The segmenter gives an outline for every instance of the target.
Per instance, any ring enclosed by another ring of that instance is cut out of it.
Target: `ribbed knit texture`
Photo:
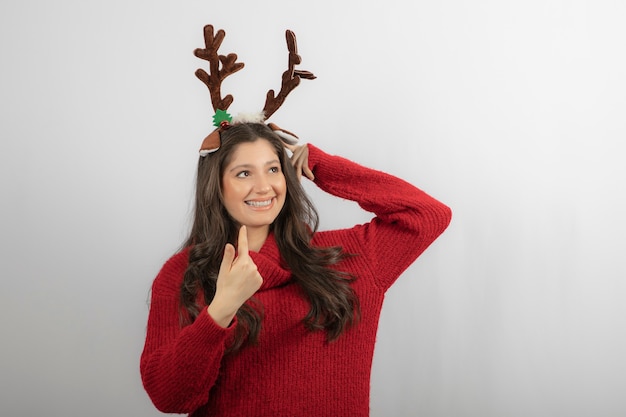
[[[385,173],[366,168],[342,158],[329,155],[309,144],[309,166],[315,174],[315,183],[322,189],[338,197],[355,201],[364,209],[375,214],[371,222],[348,229],[315,233],[313,244],[319,246],[342,246],[347,253],[359,254],[344,261],[339,267],[357,277],[353,285],[361,304],[361,322],[334,342],[328,343],[324,332],[309,332],[302,322],[310,307],[298,286],[290,280],[290,272],[282,268],[276,242],[271,234],[258,253],[250,252],[265,282],[254,297],[264,305],[264,319],[258,345],[247,347],[232,355],[223,355],[233,335],[234,325],[226,329],[219,327],[204,309],[194,323],[181,329],[179,322],[179,289],[187,263],[187,250],[177,254],[166,262],[153,284],[146,342],[141,360],[141,373],[145,388],[157,408],[163,412],[187,413],[191,416],[268,417],[364,417],[369,415],[370,374],[378,323],[385,292],[401,274],[445,229],[452,217],[449,208],[408,183]]]

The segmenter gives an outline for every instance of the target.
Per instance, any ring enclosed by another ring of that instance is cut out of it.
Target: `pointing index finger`
[[[249,251],[248,247],[247,232],[247,227],[242,225],[240,228],[238,238],[238,256],[242,256],[243,255],[247,256]]]

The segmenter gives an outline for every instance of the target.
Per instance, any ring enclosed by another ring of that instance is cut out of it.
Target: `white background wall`
[[[198,145],[208,130],[212,113],[207,89],[192,73],[204,64],[191,53],[202,44],[202,25],[212,23],[228,32],[222,51],[236,52],[247,67],[224,83],[224,91],[235,94],[232,112],[261,109],[266,90],[277,87],[286,63],[285,28],[296,31],[303,68],[315,72],[319,79],[303,82],[271,120],[329,151],[405,178],[453,207],[453,224],[389,292],[382,317],[373,373],[371,410],[374,417],[405,416],[449,417],[620,416],[626,415],[626,311],[625,218],[626,3],[616,0],[332,1],[161,1],[11,0],[0,4],[0,262],[0,416],[158,416],[141,386],[137,363],[143,344],[149,287],[160,266],[179,246],[187,231]],[[367,219],[354,205],[330,199],[311,188],[326,228],[350,225]]]

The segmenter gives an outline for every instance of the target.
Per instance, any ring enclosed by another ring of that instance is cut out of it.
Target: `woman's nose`
[[[271,186],[270,182],[268,180],[265,176],[259,176],[258,178],[257,176],[257,180],[255,183],[255,191],[259,193],[264,194],[270,192],[272,187]]]

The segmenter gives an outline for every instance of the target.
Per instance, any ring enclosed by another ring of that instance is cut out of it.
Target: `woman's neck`
[[[269,234],[269,226],[253,227],[247,226],[247,232],[248,246],[250,251],[259,252],[261,248],[265,242]]]

